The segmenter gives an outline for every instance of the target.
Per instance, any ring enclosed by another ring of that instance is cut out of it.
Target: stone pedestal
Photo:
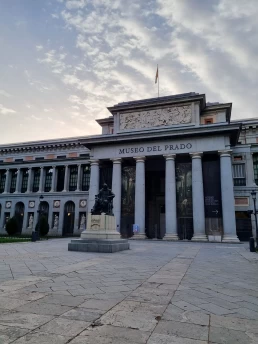
[[[88,214],[87,219],[87,229],[81,233],[81,239],[75,239],[71,241],[68,245],[68,250],[71,251],[94,252],[98,252],[111,253],[115,252],[129,249],[129,245],[128,240],[120,239],[120,234],[116,230],[116,221],[115,216],[111,216],[103,214],[97,215]]]

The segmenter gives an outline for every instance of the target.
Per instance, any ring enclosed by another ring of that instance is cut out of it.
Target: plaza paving
[[[207,244],[178,242],[140,241],[131,241],[131,250],[113,254],[100,254],[73,252],[67,250],[68,239],[59,239],[41,242],[0,245],[0,343],[35,344],[49,343],[54,344],[70,343],[75,344],[123,344],[143,343],[154,344],[204,344],[208,343],[221,344],[240,344],[258,343],[258,262],[256,253],[249,253],[247,245]]]

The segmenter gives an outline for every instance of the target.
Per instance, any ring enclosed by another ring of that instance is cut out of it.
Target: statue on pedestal
[[[58,227],[59,222],[59,218],[56,214],[54,217],[54,228],[57,229]]]
[[[81,218],[80,225],[80,229],[84,229],[85,225],[86,219],[85,215],[83,214]]]
[[[104,214],[113,216],[113,199],[115,196],[113,192],[108,187],[106,183],[104,183],[102,188],[99,192],[99,194],[95,196],[95,203],[91,211],[91,214],[94,215],[101,215],[103,212]]]
[[[34,220],[32,213],[29,218],[29,224],[28,228],[33,228],[33,224]]]

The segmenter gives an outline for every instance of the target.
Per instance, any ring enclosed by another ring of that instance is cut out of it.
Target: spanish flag
[[[157,83],[159,75],[158,69],[158,65],[157,64],[157,69],[155,79],[155,85]]]

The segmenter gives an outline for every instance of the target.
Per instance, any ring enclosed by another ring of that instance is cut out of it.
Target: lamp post
[[[253,200],[254,206],[254,214],[255,218],[256,234],[256,248],[258,248],[258,232],[257,217],[256,202],[256,191],[254,190],[252,190],[251,195]]]

